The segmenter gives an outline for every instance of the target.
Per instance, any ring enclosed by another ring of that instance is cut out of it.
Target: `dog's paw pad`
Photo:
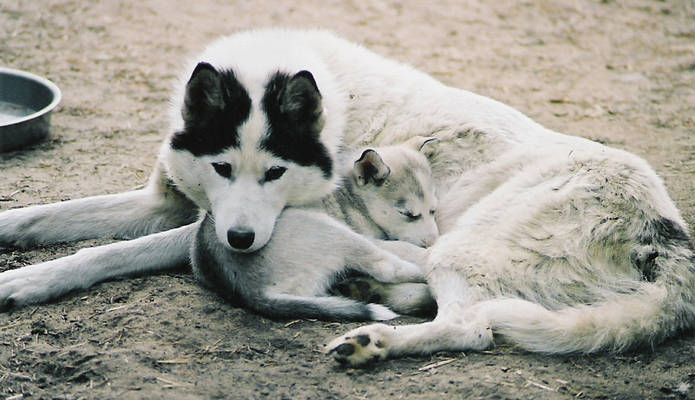
[[[378,324],[373,326],[363,327],[344,336],[337,338],[327,345],[325,350],[327,354],[332,354],[335,360],[341,364],[351,366],[358,366],[385,359],[388,352],[386,342],[377,331],[380,327]]]
[[[333,350],[335,354],[336,359],[341,360],[350,356],[354,354],[355,350],[355,346],[353,344],[349,343],[343,343],[339,345]]]

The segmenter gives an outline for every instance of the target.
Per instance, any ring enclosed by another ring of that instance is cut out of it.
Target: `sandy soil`
[[[169,88],[184,58],[198,51],[204,43],[224,33],[261,26],[328,27],[387,56],[415,65],[447,83],[472,90],[511,104],[551,128],[597,140],[642,155],[658,170],[691,227],[695,222],[695,8],[693,1],[468,0],[306,1],[294,7],[288,2],[121,0],[3,0],[0,4],[0,64],[45,75],[62,87],[64,99],[54,116],[54,139],[29,150],[0,155],[0,210],[129,189],[143,184],[151,168],[164,130]],[[644,352],[619,355],[550,357],[529,354],[505,345],[481,354],[446,353],[388,361],[367,369],[345,370],[319,352],[322,342],[359,324],[312,321],[273,322],[228,305],[199,287],[187,271],[106,283],[46,305],[26,308],[0,315],[0,398],[134,398],[285,398],[290,399],[397,398],[420,399],[463,398],[695,398],[695,336],[690,333]],[[0,254],[0,271],[65,255],[99,242],[92,242]],[[413,322],[414,318],[402,318],[395,323]]]

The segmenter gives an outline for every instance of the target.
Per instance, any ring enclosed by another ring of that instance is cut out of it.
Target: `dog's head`
[[[415,137],[403,144],[379,148],[365,149],[354,163],[353,168],[349,176],[353,181],[353,191],[360,199],[365,212],[383,232],[386,239],[406,241],[422,247],[427,247],[434,243],[440,232],[434,219],[438,200],[435,191],[435,184],[427,157],[428,152],[436,139],[423,137]]]
[[[198,63],[186,85],[181,115],[183,121],[182,128],[172,135],[165,159],[170,177],[181,191],[212,216],[218,240],[232,250],[242,252],[253,252],[263,247],[271,237],[276,220],[283,208],[289,205],[301,205],[320,199],[332,190],[335,183],[332,152],[322,143],[321,134],[325,124],[321,93],[312,74],[306,70],[294,73],[270,72],[261,83],[243,85],[232,70],[220,70],[207,63]]]

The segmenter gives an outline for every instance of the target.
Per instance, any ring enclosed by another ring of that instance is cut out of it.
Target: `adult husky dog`
[[[332,341],[328,347],[339,360],[354,365],[399,354],[486,348],[492,341],[492,332],[504,335],[525,349],[547,353],[619,351],[638,345],[656,343],[694,324],[693,248],[685,224],[654,171],[639,157],[586,140],[550,131],[507,106],[487,98],[444,85],[430,77],[323,32],[269,30],[242,33],[216,41],[189,68],[191,79],[175,93],[170,137],[163,144],[158,166],[145,190],[3,212],[0,216],[0,245],[27,246],[99,236],[145,237],[87,250],[65,258],[0,274],[0,302],[5,305],[39,302],[111,277],[166,268],[186,262],[199,208],[214,215],[217,239],[231,250],[252,253],[267,244],[278,216],[285,207],[310,203],[330,192],[339,180],[333,166],[343,148],[400,143],[417,134],[439,138],[438,151],[430,158],[441,201],[436,215],[441,235],[427,253],[426,278],[438,304],[438,316],[430,323],[393,328],[378,324],[364,327]]]

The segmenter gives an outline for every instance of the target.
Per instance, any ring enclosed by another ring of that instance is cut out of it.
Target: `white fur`
[[[267,75],[280,68],[292,72],[306,69],[313,73],[323,96],[326,124],[321,139],[337,159],[343,143],[348,149],[401,143],[416,135],[433,136],[440,140],[431,161],[440,200],[436,218],[442,235],[431,248],[427,257],[428,281],[440,308],[436,319],[429,323],[392,329],[379,324],[360,328],[356,334],[369,336],[371,344],[362,349],[360,343],[348,343],[353,334],[336,339],[330,346],[344,363],[359,364],[373,358],[450,349],[480,349],[492,342],[490,330],[505,335],[526,349],[548,353],[618,351],[640,344],[653,344],[684,329],[690,329],[695,321],[693,255],[685,224],[657,175],[643,160],[625,152],[547,130],[514,109],[483,96],[446,86],[407,66],[386,59],[325,32],[268,30],[240,33],[214,43],[199,59],[234,69],[256,103]],[[182,199],[169,204],[161,200],[163,186],[151,183],[150,188],[135,195],[117,195],[100,210],[96,201],[62,203],[49,209],[40,207],[0,213],[0,246],[39,244],[68,239],[115,234],[143,234],[193,220],[188,216],[180,217]],[[197,161],[164,146],[160,159],[164,171],[199,208],[220,210],[222,230],[243,220],[268,235],[281,207],[314,201],[301,194],[312,193],[321,198],[336,183],[310,177],[306,182],[316,188],[299,193],[295,186],[252,192],[251,198],[239,198],[234,185],[223,186],[206,177]],[[20,303],[43,301],[75,286],[68,282],[51,281],[49,290],[29,267],[26,273],[8,272],[0,275],[0,301],[15,299]],[[264,116],[254,114],[243,128],[245,141],[238,156],[242,165],[267,162],[267,155],[251,150],[258,139]],[[86,223],[70,224],[85,203],[110,223],[104,229]],[[180,110],[183,88],[174,97],[172,131],[181,128]],[[73,264],[73,272],[96,268],[97,274],[107,275],[103,265]],[[138,222],[116,210],[136,209]],[[136,271],[144,266],[130,261],[134,254],[122,260]],[[228,195],[246,204],[219,204]],[[172,218],[160,221],[170,209]],[[196,189],[199,178],[204,189]],[[165,181],[157,176],[151,182]]]

